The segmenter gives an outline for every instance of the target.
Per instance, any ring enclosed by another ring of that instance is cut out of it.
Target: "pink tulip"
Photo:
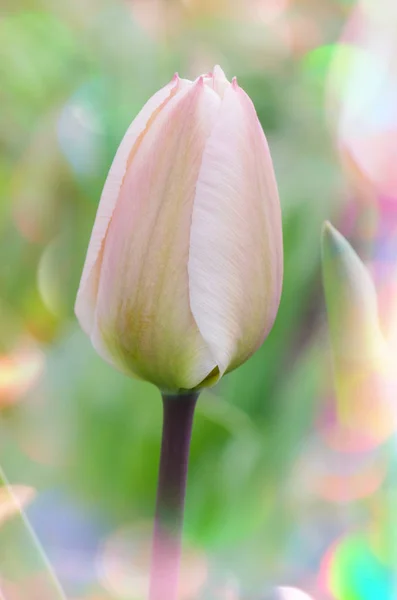
[[[335,134],[340,158],[348,176],[362,200],[373,202],[377,199],[381,210],[390,211],[396,203],[397,193],[397,171],[395,167],[395,159],[397,147],[397,3],[393,0],[380,0],[376,2],[369,0],[359,0],[352,9],[339,43],[335,48],[328,75],[327,92],[328,107],[332,130]]]
[[[91,238],[75,307],[80,324],[101,356],[123,371],[156,384],[161,390],[174,391],[210,385],[245,361],[261,344],[270,331],[277,313],[281,293],[283,261],[281,219],[277,187],[268,145],[251,100],[234,79],[230,84],[220,67],[215,67],[214,72],[200,77],[193,82],[176,77],[149,100],[130,126],[117,152],[104,187]]]

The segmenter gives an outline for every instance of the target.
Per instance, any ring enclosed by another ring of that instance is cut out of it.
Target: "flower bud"
[[[221,69],[215,66],[214,72],[200,77],[194,82],[177,77],[150,99],[132,123],[119,147],[104,187],[89,246],[75,307],[77,317],[99,354],[119,369],[150,382],[167,391],[190,389],[211,384],[246,360],[261,344],[271,329],[278,309],[282,282],[282,238],[280,209],[276,182],[268,145],[251,101],[235,80],[230,84]]]
[[[385,341],[380,330],[377,297],[374,285],[368,271],[348,242],[330,223],[326,223],[323,228],[322,251],[323,281],[326,300],[330,335],[334,354],[336,358],[343,359],[349,362],[381,361],[384,357],[385,349]]]
[[[367,269],[344,237],[327,222],[323,228],[322,249],[323,278],[333,359],[336,396],[339,420],[345,432],[352,440],[365,440],[366,447],[371,447],[387,439],[395,430],[397,426],[395,404],[397,382],[393,365],[393,359],[380,327],[377,297],[374,285]]]

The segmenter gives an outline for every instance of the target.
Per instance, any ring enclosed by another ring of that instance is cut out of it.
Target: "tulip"
[[[336,144],[341,162],[360,199],[369,203],[379,202],[381,208],[387,208],[397,196],[397,178],[394,159],[397,149],[397,135],[396,124],[397,114],[396,91],[397,69],[396,55],[397,49],[397,3],[393,0],[382,0],[375,2],[368,0],[359,0],[352,9],[331,61],[327,84],[327,101],[332,130],[336,135]]]
[[[331,341],[334,354],[336,359],[350,363],[371,363],[375,364],[384,362],[386,345],[380,328],[377,296],[374,284],[367,269],[348,242],[330,223],[326,223],[323,228],[322,249],[323,280],[326,300]]]
[[[213,384],[224,374],[236,368],[258,349],[270,331],[277,313],[282,285],[282,242],[281,219],[277,187],[268,145],[251,100],[234,79],[230,84],[220,67],[215,67],[214,71],[192,82],[175,76],[172,81],[152,97],[133,121],[119,147],[104,187],[89,245],[75,307],[77,317],[98,353],[114,366],[130,375],[152,382],[164,391],[176,393]]]
[[[282,281],[282,243],[281,218],[277,187],[268,146],[251,100],[234,79],[230,84],[220,68],[215,66],[214,72],[200,77],[193,82],[176,77],[152,97],[131,124],[118,150],[105,184],[90,242],[75,307],[78,320],[100,355],[122,371],[153,383],[162,390],[164,415],[149,596],[151,600],[175,600],[177,596],[187,469],[194,410],[200,388],[213,384],[224,374],[239,366],[260,346],[272,327],[279,305]]]
[[[328,223],[324,226],[322,240],[322,257],[323,279],[334,368],[334,375],[338,412],[341,428],[358,446],[365,442],[366,447],[373,447],[386,440],[396,429],[397,424],[395,413],[396,381],[394,359],[380,325],[376,290],[368,271],[345,238]]]

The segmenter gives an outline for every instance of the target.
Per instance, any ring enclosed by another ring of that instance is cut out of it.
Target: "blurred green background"
[[[348,228],[350,222],[362,222],[368,213],[357,211],[336,152],[325,109],[327,72],[338,40],[355,3],[335,0],[143,0],[126,2],[106,0],[1,0],[0,33],[0,416],[0,463],[11,483],[32,487],[37,493],[25,510],[70,599],[144,598],[148,542],[154,509],[161,426],[161,404],[158,391],[152,385],[126,379],[98,358],[74,317],[73,307],[90,233],[107,171],[124,132],[145,101],[177,71],[190,79],[220,63],[230,80],[233,75],[252,98],[269,141],[279,186],[284,223],[285,273],[282,301],[274,329],[262,348],[247,363],[200,397],[194,426],[185,529],[187,572],[182,599],[274,599],[276,586],[287,585],[306,592],[316,600],[380,600],[395,598],[392,527],[389,510],[394,488],[389,475],[390,451],[382,445],[371,451],[348,453],[330,443],[323,425],[333,400],[332,373],[326,331],[320,267],[320,231],[324,218]]]

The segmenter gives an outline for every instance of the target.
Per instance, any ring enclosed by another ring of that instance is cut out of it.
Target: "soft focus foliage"
[[[396,122],[392,108],[396,85],[395,65],[384,64],[384,88],[362,75],[368,62],[350,60],[348,67],[357,70],[348,88],[333,83],[343,79],[339,40],[353,49],[374,38],[365,48],[375,63],[390,49],[391,39],[381,33],[385,18],[395,19],[394,3],[344,0],[129,0],[3,0],[0,28],[0,196],[0,407],[0,463],[10,482],[36,491],[26,512],[70,600],[143,600],[146,582],[148,546],[153,513],[160,438],[161,404],[155,387],[123,377],[101,361],[76,323],[73,306],[90,233],[104,181],[121,136],[146,100],[178,71],[190,79],[218,63],[239,82],[253,100],[270,145],[280,191],[285,239],[285,275],[281,304],[276,323],[264,346],[241,368],[226,376],[216,388],[201,395],[195,423],[187,501],[184,583],[181,599],[255,599],[280,598],[280,588],[290,588],[288,600],[298,600],[304,592],[316,600],[392,600],[397,577],[396,450],[394,431],[386,438],[374,419],[370,446],[365,437],[345,440],[335,397],[320,272],[320,232],[323,219],[330,219],[350,241],[370,270],[377,292],[381,326],[391,348],[397,349],[396,256],[397,195],[388,161],[374,166],[371,144],[357,146],[340,134],[356,135],[359,125],[341,127],[345,115],[371,113],[375,100],[356,113],[350,104],[369,95],[392,99],[371,121],[370,140],[379,128],[382,151],[396,147]],[[39,563],[26,575],[25,545],[20,543],[21,571],[15,581],[6,581],[3,546],[0,550],[0,590],[18,599],[18,589],[40,590]],[[377,32],[365,36],[353,21],[370,7],[372,11],[364,24]],[[377,412],[376,396],[368,395],[368,412]],[[355,419],[355,410],[346,410],[343,418]]]

